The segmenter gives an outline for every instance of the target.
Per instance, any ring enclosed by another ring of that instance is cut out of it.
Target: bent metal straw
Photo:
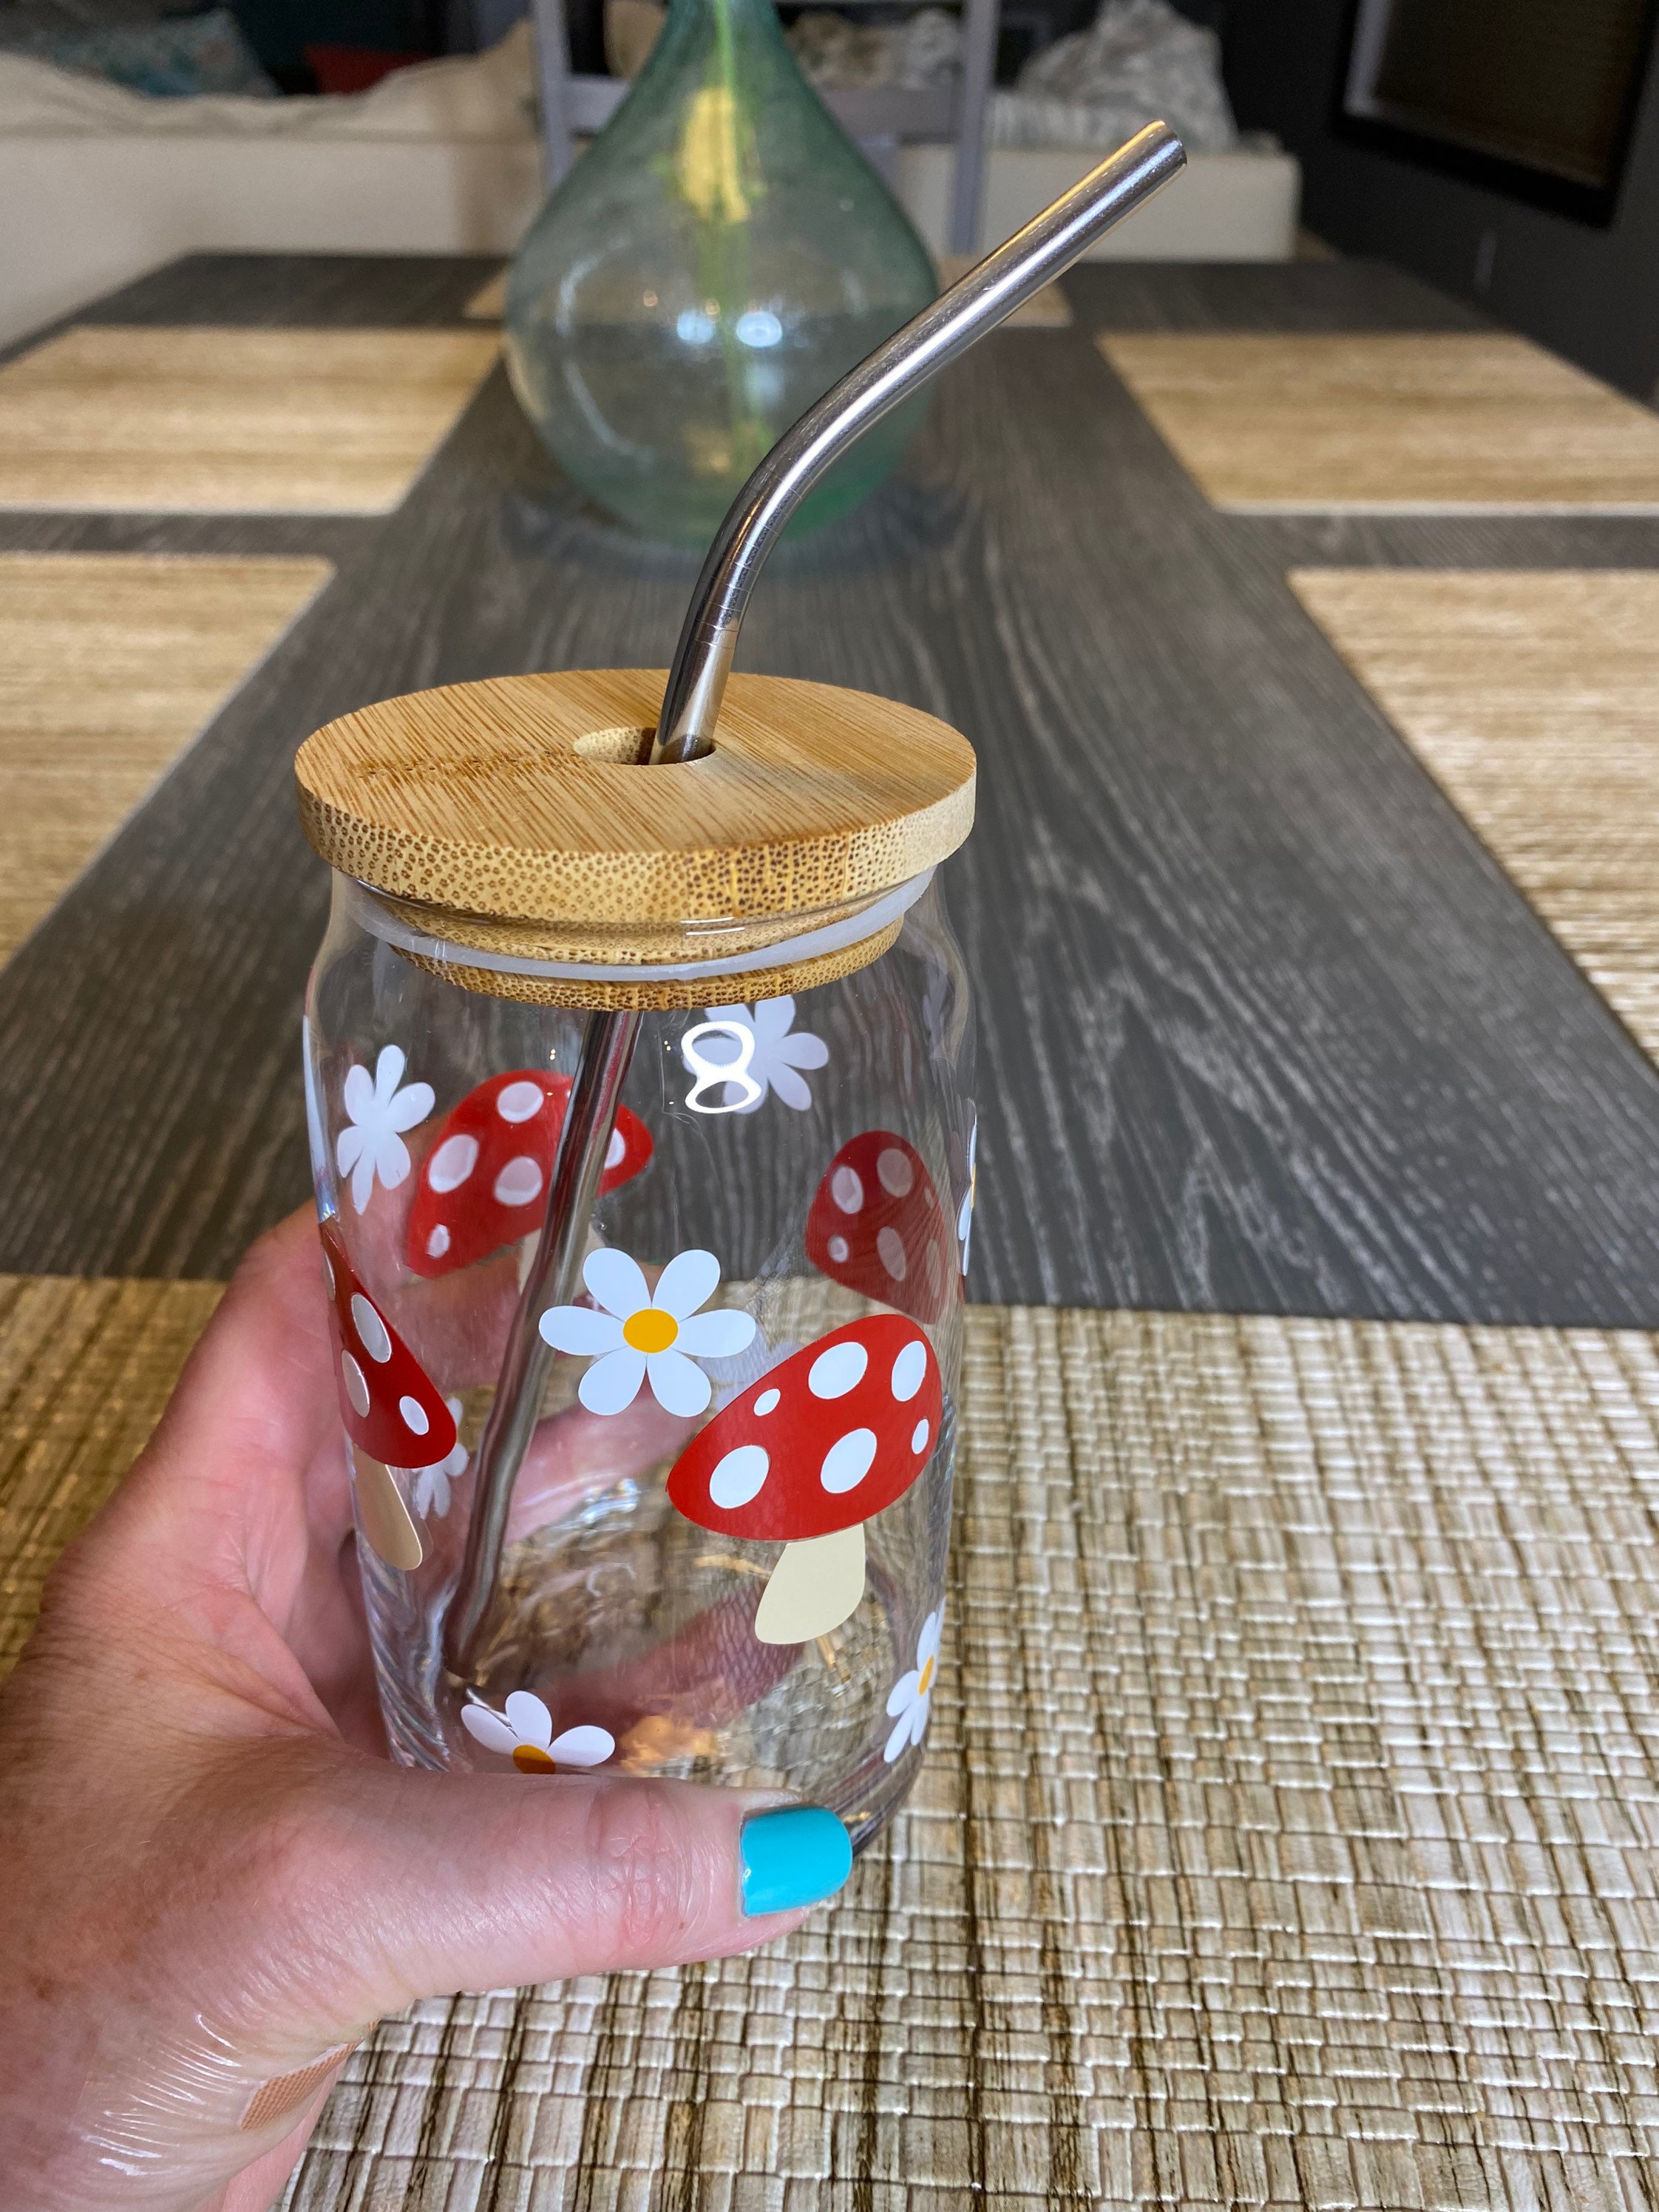
[[[648,754],[649,764],[690,763],[709,751],[748,599],[762,565],[801,501],[862,432],[1000,323],[1185,167],[1184,149],[1165,125],[1155,122],[1129,141],[854,368],[787,431],[757,469],[729,510],[705,560],[685,617]],[[574,1089],[550,1183],[544,1225],[511,1326],[506,1356],[477,1454],[473,1509],[459,1584],[445,1624],[445,1661],[454,1677],[470,1681],[496,1586],[514,1488],[531,1439],[553,1352],[538,1331],[544,1312],[575,1298],[590,1220],[641,1018],[638,1012],[593,1012],[588,1016]]]

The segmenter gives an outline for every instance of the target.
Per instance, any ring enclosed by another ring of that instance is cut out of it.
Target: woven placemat
[[[451,428],[496,356],[495,334],[482,331],[89,326],[75,327],[0,368],[0,508],[220,513],[380,514],[395,508]]]
[[[383,2028],[350,2062],[289,2196],[290,2212],[580,2207],[864,2208],[1006,2206],[1626,2207],[1645,2203],[1644,2163],[1659,2152],[1652,2039],[1659,2023],[1655,1668],[1659,1657],[1659,1354],[1644,1336],[973,1309],[964,1405],[965,1461],[941,1691],[920,1790],[837,1905],[763,1957],[425,2006]]]
[[[0,1674],[14,1663],[36,1614],[41,1581],[55,1557],[95,1512],[149,1437],[193,1343],[223,1292],[220,1284],[155,1280],[100,1280],[0,1276]]]
[[[0,959],[7,956],[329,579],[331,565],[315,559],[0,555]]]
[[[1659,417],[1520,337],[1502,333],[1103,333],[1096,343],[1213,506],[1243,513],[1294,511],[1651,514],[1659,511]]]
[[[507,284],[511,267],[504,267],[490,278],[467,301],[463,314],[468,319],[499,321],[505,313]]]
[[[1659,1344],[1643,1334],[970,1309],[961,1502],[931,1751],[910,1808],[856,1869],[847,1895],[787,1943],[751,1960],[425,2004],[382,2028],[349,2062],[286,2201],[290,2212],[508,2212],[508,2208],[931,2208],[1085,2206],[1483,2207],[1602,2212],[1645,2206],[1659,2134],[1653,2048],[1659,2027]],[[33,1485],[32,1558],[16,1570],[17,1513],[4,1524],[14,1620],[46,1553],[125,1462],[216,1285],[12,1283],[0,1287],[8,1468]]]
[[[1407,741],[1649,1054],[1659,1059],[1659,575],[1650,571],[1496,571],[1307,570],[1291,574],[1292,587]]]

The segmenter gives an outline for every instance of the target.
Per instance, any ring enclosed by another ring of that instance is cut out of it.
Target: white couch
[[[179,255],[195,251],[509,252],[542,198],[526,26],[520,26],[489,54],[406,69],[362,95],[331,99],[159,100],[11,54],[0,57],[0,339],[13,339]],[[1187,174],[1095,250],[1114,258],[1283,260],[1293,252],[1299,192],[1297,165],[1287,156],[1244,153],[1195,156]],[[982,244],[996,243],[1094,163],[1086,150],[997,149],[988,156]],[[952,155],[948,147],[915,144],[901,149],[897,190],[931,247],[943,249]]]

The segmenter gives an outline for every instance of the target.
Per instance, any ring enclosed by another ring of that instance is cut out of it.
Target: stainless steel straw
[[[1068,267],[1091,243],[1181,172],[1187,159],[1180,142],[1161,122],[1146,128],[974,268],[836,385],[788,430],[757,466],[725,517],[706,557],[683,625],[648,757],[651,764],[690,762],[709,750],[747,600],[767,556],[802,499],[865,430]],[[496,1583],[513,1489],[532,1434],[552,1354],[538,1332],[542,1313],[577,1296],[591,1214],[641,1018],[637,1012],[595,1012],[588,1018],[535,1258],[520,1295],[499,1382],[477,1450],[467,1546],[445,1634],[445,1661],[456,1677],[471,1680]]]

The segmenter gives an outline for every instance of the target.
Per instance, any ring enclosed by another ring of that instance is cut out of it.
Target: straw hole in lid
[[[585,733],[573,740],[573,750],[585,761],[602,765],[644,765],[649,763],[650,744],[655,728],[613,727]],[[714,750],[712,746],[698,758],[708,759]],[[696,766],[696,761],[678,765]]]

